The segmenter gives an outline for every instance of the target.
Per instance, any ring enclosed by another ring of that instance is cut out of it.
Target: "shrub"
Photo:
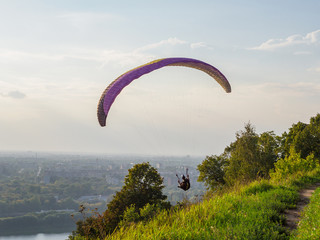
[[[299,172],[306,172],[311,171],[318,167],[319,167],[319,162],[316,158],[315,159],[313,154],[307,156],[305,159],[301,157],[300,153],[296,153],[293,147],[292,149],[291,147],[290,154],[284,158],[282,158],[275,163],[275,168],[270,173],[271,178],[280,180],[281,179],[285,179],[287,176],[295,174]]]

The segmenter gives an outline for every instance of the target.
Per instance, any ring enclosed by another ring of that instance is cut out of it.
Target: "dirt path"
[[[300,220],[300,216],[303,209],[309,202],[312,194],[315,190],[316,188],[320,187],[320,183],[317,183],[313,185],[308,187],[308,188],[300,190],[299,195],[299,200],[296,206],[297,207],[293,209],[289,209],[285,211],[286,222],[286,226],[290,231],[296,229],[299,221]]]

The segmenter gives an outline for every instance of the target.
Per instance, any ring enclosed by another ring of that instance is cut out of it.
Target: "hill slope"
[[[181,209],[176,209],[169,212],[161,212],[153,219],[148,222],[132,223],[131,225],[121,228],[106,239],[210,239],[289,239],[290,233],[285,226],[285,218],[283,214],[286,209],[294,207],[298,200],[298,190],[306,184],[314,182],[320,181],[320,173],[315,171],[303,176],[292,176],[285,182],[281,184],[271,182],[266,180],[253,182],[247,186],[238,187],[229,192],[222,195],[215,194],[210,198],[200,203],[191,205]]]

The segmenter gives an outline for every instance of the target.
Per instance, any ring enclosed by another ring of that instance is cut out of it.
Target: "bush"
[[[270,177],[276,180],[284,179],[290,175],[297,174],[295,173],[303,172],[305,173],[319,167],[319,163],[318,159],[315,159],[313,154],[309,155],[304,159],[301,157],[300,153],[296,153],[294,149],[295,148],[291,148],[290,153],[290,155],[277,161],[275,164],[275,169],[270,171]]]

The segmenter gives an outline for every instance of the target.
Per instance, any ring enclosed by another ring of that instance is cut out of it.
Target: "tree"
[[[213,189],[214,189],[219,186],[225,184],[224,176],[225,174],[224,170],[226,166],[227,162],[225,157],[223,155],[219,156],[214,155],[212,156],[207,156],[205,160],[202,163],[197,166],[197,168],[200,173],[198,180],[204,182],[207,187]]]
[[[284,157],[289,155],[291,150],[290,151],[291,146],[294,146],[294,150],[297,152],[301,152],[296,149],[299,145],[301,144],[297,143],[301,141],[301,134],[307,126],[307,124],[300,122],[296,123],[298,124],[293,124],[288,133],[286,132],[283,133],[281,139],[281,157],[284,158]]]
[[[259,177],[268,177],[269,170],[273,168],[275,163],[277,159],[278,140],[273,132],[265,132],[260,135],[256,134],[254,127],[249,123],[245,125],[245,130],[236,133],[236,141],[232,143],[226,148],[224,153],[227,157],[227,165],[225,169],[225,176],[224,180],[230,185],[232,185],[237,182],[246,182],[251,181]]]
[[[247,123],[244,130],[236,133],[236,140],[226,147],[224,153],[219,156],[214,156],[208,157],[197,167],[200,173],[198,181],[204,181],[209,188],[213,189],[220,185],[227,184],[232,185],[238,182],[246,182],[251,181],[259,177],[269,177],[269,172],[273,167],[278,157],[279,141],[278,137],[271,131],[269,132],[265,132],[259,135],[256,133],[254,127],[249,123]]]
[[[126,208],[134,204],[135,208],[137,212],[147,204],[161,204],[168,197],[162,194],[162,190],[164,187],[163,180],[157,170],[148,163],[143,163],[139,164],[136,164],[133,168],[129,169],[129,173],[125,178],[124,185],[119,193],[118,191],[113,199],[107,206],[108,208],[106,212],[106,215],[110,223],[112,231],[116,226],[123,218],[123,214]]]
[[[273,131],[269,131],[271,132],[265,132],[261,134],[260,135],[258,141],[259,150],[260,172],[259,171],[260,176],[264,177],[268,177],[269,175],[270,170],[274,168],[274,165],[278,158],[279,145],[279,141],[277,136],[275,135]]]
[[[169,207],[170,203],[163,201],[168,197],[162,194],[162,190],[164,187],[162,178],[155,168],[148,163],[135,164],[129,171],[129,173],[125,178],[124,185],[121,190],[122,191],[117,192],[112,200],[107,206],[107,210],[102,215],[98,214],[95,216],[87,218],[83,221],[77,223],[78,226],[77,233],[83,234],[88,231],[87,237],[99,237],[102,239],[108,234],[112,233],[123,219],[125,211],[133,205],[137,214],[140,209],[149,204],[159,205],[165,207]],[[86,228],[86,231],[82,230]]]
[[[292,147],[296,153],[300,153],[302,158],[305,158],[313,153],[316,158],[320,158],[320,114],[318,114],[314,117],[311,117],[309,124],[298,122],[297,124],[293,124],[288,133],[285,132],[282,136],[281,147],[282,153],[281,157],[283,158],[289,155]]]
[[[249,123],[245,125],[245,130],[236,133],[236,141],[230,144],[230,146],[225,149],[225,154],[229,156],[228,161],[228,165],[226,169],[225,178],[226,182],[230,185],[232,185],[236,182],[244,182],[252,180],[256,178],[259,171],[259,161],[257,158],[259,155],[259,151],[258,144],[259,136],[255,132],[254,127]]]

